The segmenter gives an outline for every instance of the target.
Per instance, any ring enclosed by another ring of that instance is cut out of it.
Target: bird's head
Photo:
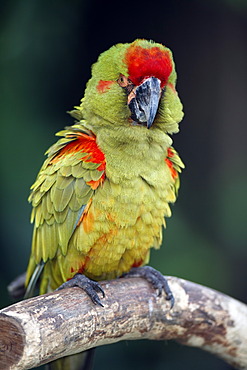
[[[92,66],[92,76],[88,83],[81,106],[82,114],[88,122],[94,122],[94,125],[108,124],[109,125],[134,127],[132,126],[138,126],[144,129],[153,129],[158,128],[165,132],[170,133],[178,131],[178,124],[183,117],[182,106],[175,89],[176,75],[174,64],[171,51],[163,45],[149,41],[139,39],[129,44],[118,44],[100,55],[97,62]]]

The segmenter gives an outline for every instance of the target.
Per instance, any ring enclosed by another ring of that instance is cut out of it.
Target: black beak
[[[135,97],[132,98],[129,103],[129,107],[131,111],[131,118],[136,122],[142,124],[146,124],[148,130],[152,125],[154,121],[158,108],[160,97],[161,95],[160,80],[154,77],[151,77],[147,79],[135,89]]]

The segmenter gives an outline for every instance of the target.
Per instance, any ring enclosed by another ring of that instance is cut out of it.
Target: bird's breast
[[[79,258],[80,270],[91,278],[98,280],[114,278],[130,270],[132,266],[138,266],[148,262],[150,247],[160,247],[162,239],[161,229],[164,222],[164,217],[170,216],[169,203],[175,200],[172,184],[173,179],[165,161],[165,154],[156,160],[148,155],[141,158],[136,156],[128,157],[106,156],[106,169],[104,182],[96,189],[86,213],[71,242],[71,249],[83,252]]]
[[[84,229],[84,242],[86,233],[90,244],[88,250],[87,262],[85,266],[85,272],[88,276],[97,280],[116,277],[129,270],[133,266],[137,266],[146,263],[149,257],[149,251],[151,247],[159,247],[161,243],[161,230],[165,216],[170,216],[170,209],[168,204],[172,199],[173,195],[168,181],[170,176],[169,171],[166,176],[165,164],[163,167],[163,175],[158,173],[157,168],[149,175],[147,171],[141,174],[140,172],[134,176],[126,175],[121,182],[115,183],[111,178],[107,177],[101,187],[97,189],[87,216],[82,226]]]

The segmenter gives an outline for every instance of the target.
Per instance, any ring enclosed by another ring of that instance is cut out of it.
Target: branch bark
[[[61,357],[80,352],[90,348],[112,343],[122,340],[135,340],[139,339],[162,340],[174,339],[183,344],[201,348],[218,356],[235,367],[241,369],[247,369],[247,305],[216,291],[194,283],[173,277],[168,277],[169,283],[175,297],[175,307],[170,311],[170,303],[163,297],[157,297],[154,291],[145,280],[134,278],[124,279],[102,282],[102,286],[106,294],[106,298],[102,299],[103,307],[95,306],[84,292],[77,288],[68,289],[43,295],[17,303],[0,311],[0,370],[22,370],[36,367]]]

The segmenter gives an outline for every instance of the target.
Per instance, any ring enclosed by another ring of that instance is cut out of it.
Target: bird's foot
[[[104,291],[100,285],[100,284],[88,278],[85,275],[77,273],[79,274],[75,274],[73,278],[67,281],[57,288],[56,290],[61,290],[66,288],[75,287],[79,287],[86,292],[91,299],[94,304],[99,305],[103,307],[103,305],[98,295],[100,292],[102,295],[104,299],[105,295]]]
[[[156,288],[158,292],[158,296],[161,296],[163,290],[165,292],[166,296],[166,300],[170,300],[171,309],[173,308],[175,300],[170,288],[166,279],[160,272],[149,266],[144,266],[142,267],[138,267],[132,268],[129,272],[122,275],[122,277],[139,277],[143,278],[149,282],[153,287],[155,290]]]

